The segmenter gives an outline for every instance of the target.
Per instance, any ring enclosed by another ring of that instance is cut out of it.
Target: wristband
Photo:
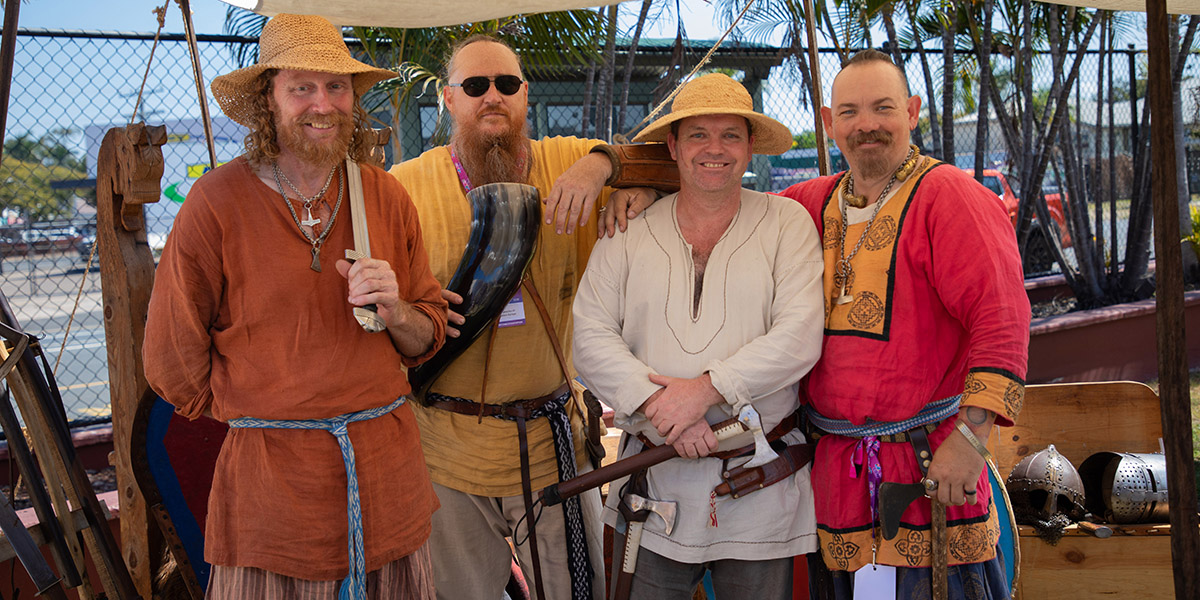
[[[983,445],[967,424],[958,418],[955,425],[957,429],[966,439],[975,450],[986,460],[991,460],[991,455],[987,448]]]

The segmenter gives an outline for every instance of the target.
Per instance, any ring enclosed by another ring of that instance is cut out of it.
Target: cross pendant
[[[319,259],[320,250],[317,246],[313,246],[311,250],[312,256],[312,262],[310,266],[311,269],[319,273],[321,270]]]
[[[301,221],[301,225],[309,227],[313,227],[321,223],[321,219],[318,218],[314,218],[309,208],[305,206],[306,215],[306,219]]]

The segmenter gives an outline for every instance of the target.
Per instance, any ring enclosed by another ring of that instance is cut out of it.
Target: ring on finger
[[[974,496],[977,494],[977,490],[970,490],[968,491],[964,491],[964,495],[969,496]]]
[[[598,209],[598,213],[602,214],[607,211],[607,206],[603,206]]]
[[[924,478],[921,482],[925,489],[927,493],[936,491],[938,488],[938,481],[933,479],[928,478]]]

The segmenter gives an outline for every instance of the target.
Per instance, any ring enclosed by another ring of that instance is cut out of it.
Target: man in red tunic
[[[987,439],[993,425],[1011,426],[1021,407],[1026,369],[1030,311],[1014,234],[1000,199],[954,166],[924,157],[908,141],[918,122],[920,99],[910,95],[904,75],[884,54],[869,49],[853,56],[833,82],[831,107],[821,107],[822,120],[849,163],[849,171],[798,184],[783,192],[809,209],[824,239],[825,334],[821,358],[803,384],[801,393],[813,423],[825,433],[819,441],[813,473],[820,550],[839,598],[852,596],[853,571],[871,563],[896,566],[897,598],[929,597],[931,554],[931,502],[921,497],[904,512],[898,536],[884,541],[877,525],[877,488],[882,481],[925,484],[928,494],[947,507],[951,598],[1008,598],[1008,583],[997,550],[1000,529],[984,460],[974,445]]]

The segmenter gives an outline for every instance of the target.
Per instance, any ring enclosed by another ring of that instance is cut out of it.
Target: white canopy
[[[283,13],[306,14],[323,16],[333,23],[345,26],[355,25],[381,27],[416,28],[444,26],[493,19],[518,14],[549,12],[615,4],[625,0],[352,0],[221,0],[229,4],[268,16]]]
[[[1048,3],[1120,11],[1145,12],[1147,8],[1146,0],[1044,0]],[[1166,9],[1168,13],[1177,14],[1200,14],[1200,0],[1166,0]]]

